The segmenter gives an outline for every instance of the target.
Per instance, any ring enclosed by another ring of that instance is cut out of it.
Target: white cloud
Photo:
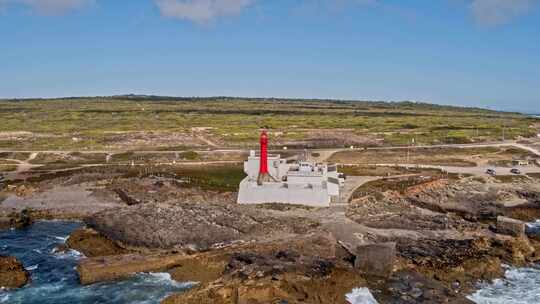
[[[65,13],[73,10],[82,8],[90,4],[94,3],[94,0],[0,0],[0,7],[6,7],[10,5],[21,5],[29,7],[31,10],[41,14],[50,15],[57,15]]]
[[[477,22],[482,25],[489,26],[494,26],[504,24],[519,16],[527,13],[531,10],[534,0],[472,0],[471,5],[472,12]]]
[[[166,17],[182,19],[198,23],[207,23],[212,21],[217,18],[222,17],[239,15],[241,11],[250,5],[256,0],[155,0],[158,7],[162,15]]]

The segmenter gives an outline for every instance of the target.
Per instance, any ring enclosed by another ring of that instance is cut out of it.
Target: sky
[[[316,98],[398,101],[407,100],[527,112],[540,112],[540,0],[217,0],[0,0],[0,98],[91,96],[130,94],[148,94],[174,96],[226,96]]]

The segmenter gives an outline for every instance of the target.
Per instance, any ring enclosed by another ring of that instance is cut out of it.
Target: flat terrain
[[[462,167],[490,166],[497,166],[512,167],[512,159],[534,159],[539,156],[530,151],[512,146],[483,146],[479,147],[428,147],[404,149],[381,149],[341,151],[334,154],[330,159],[330,162],[350,164],[411,164],[432,165]]]
[[[244,148],[256,145],[259,129],[265,127],[271,129],[271,142],[275,147],[308,148],[359,146],[408,145],[413,141],[417,144],[449,144],[495,141],[537,136],[538,120],[524,115],[476,109],[441,106],[409,102],[393,103],[358,101],[297,100],[224,98],[179,98],[120,96],[116,97],[59,99],[49,100],[12,100],[0,101],[0,150],[68,150],[72,151],[107,150],[197,150],[225,148]]]
[[[232,294],[235,302],[264,303],[292,302],[314,294],[315,302],[305,299],[305,303],[343,303],[343,295],[359,285],[369,287],[380,303],[396,303],[408,298],[407,303],[469,303],[463,296],[471,293],[479,281],[503,276],[502,264],[517,265],[538,262],[540,247],[537,236],[514,235],[499,226],[500,215],[531,222],[540,218],[540,180],[538,122],[518,114],[407,103],[266,100],[137,98],[130,97],[0,102],[0,227],[4,229],[26,225],[29,219],[84,219],[87,228],[72,233],[66,245],[88,256],[78,267],[82,283],[121,278],[139,272],[169,271],[173,280],[201,282],[199,288],[167,298],[163,303],[228,303]],[[340,171],[348,175],[339,201],[324,209],[276,204],[249,206],[236,204],[237,186],[244,177],[242,165],[250,148],[256,148],[261,127],[271,128],[272,150],[291,160],[307,156],[318,162],[329,160],[340,164]],[[379,280],[372,280],[369,265],[355,265],[362,260],[378,267],[385,264],[384,254],[366,258],[373,245],[390,247],[395,246],[387,269],[374,269]],[[528,159],[532,165],[520,167],[522,175],[509,174],[514,159]],[[497,169],[497,176],[486,175],[486,168]]]

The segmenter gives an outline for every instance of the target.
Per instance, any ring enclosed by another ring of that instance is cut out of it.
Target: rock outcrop
[[[526,226],[525,222],[524,222],[510,218],[499,216],[497,218],[496,229],[497,233],[501,234],[505,234],[517,237],[521,237],[525,236]]]
[[[356,288],[366,284],[361,275],[348,263],[337,258],[335,249],[338,242],[329,235],[321,234],[303,238],[234,249],[225,255],[219,253],[213,257],[211,264],[206,261],[205,265],[219,265],[223,267],[216,273],[215,280],[204,282],[199,286],[185,293],[174,295],[166,299],[161,303],[170,304],[177,303],[190,304],[211,303],[215,304],[244,303],[262,304],[271,303],[311,303],[315,304],[330,303],[346,303],[345,294]],[[185,269],[184,265],[179,268],[181,273]],[[179,279],[174,274],[172,278]]]
[[[167,249],[176,248],[186,248],[197,251],[239,241],[264,240],[292,235],[308,233],[318,226],[317,222],[308,219],[289,216],[273,216],[264,210],[249,206],[186,203],[177,205],[157,204],[144,204],[104,211],[97,214],[86,220],[87,225],[110,239],[132,246]]]
[[[335,259],[336,253],[337,241],[327,233],[308,235],[303,237],[272,242],[243,244],[202,253],[189,254],[178,252],[166,252],[146,254],[135,253],[122,255],[104,256],[83,259],[77,267],[81,283],[88,284],[128,277],[136,273],[143,272],[170,271],[174,279],[178,281],[192,281],[207,283],[220,278],[226,271],[227,265],[232,256],[243,254],[262,256],[281,256],[289,251],[300,252],[307,256]],[[283,263],[278,266],[283,269],[287,266]]]
[[[128,251],[109,239],[91,229],[86,229],[82,228],[72,232],[66,242],[66,245],[71,249],[77,250],[86,256],[89,257],[106,256],[123,254],[128,253]]]
[[[357,245],[355,252],[355,268],[359,269],[363,273],[373,276],[377,276],[383,278],[387,278],[393,273],[396,260],[396,243],[380,243],[376,244]]]
[[[33,222],[32,214],[31,210],[25,209],[20,212],[16,212],[12,213],[7,216],[0,217],[0,229],[7,229],[11,228],[20,229],[30,226]]]
[[[18,288],[22,287],[28,283],[30,276],[21,263],[14,257],[0,256],[0,286],[7,288]]]

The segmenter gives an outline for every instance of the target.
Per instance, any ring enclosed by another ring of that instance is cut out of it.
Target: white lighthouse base
[[[276,203],[298,204],[316,207],[329,207],[333,197],[328,193],[328,189],[319,184],[294,184],[282,182],[266,182],[259,185],[248,177],[247,177],[240,183],[237,203],[242,204],[253,204]]]

